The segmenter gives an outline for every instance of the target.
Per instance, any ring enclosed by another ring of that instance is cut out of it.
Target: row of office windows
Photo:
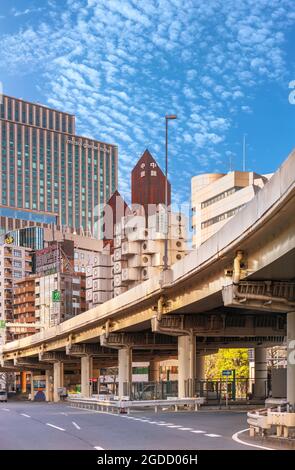
[[[239,190],[244,188],[236,186],[234,187],[222,192],[215,196],[203,202],[202,201],[201,207],[202,209],[207,207],[229,196],[233,194]]]
[[[72,143],[67,143],[67,137],[50,132],[9,124],[8,126],[2,125],[1,137],[2,145],[2,204],[20,207],[51,211],[65,213],[68,209],[68,225],[73,226],[74,219],[73,204],[82,209],[82,225],[86,227],[87,221],[91,219],[91,212],[87,215],[87,207],[91,208],[103,203],[115,190],[116,180],[115,170],[116,166],[116,156],[112,155],[109,148],[103,147],[99,149],[86,149],[82,146],[73,147]],[[17,202],[15,198],[15,191],[10,190],[10,201],[7,197],[7,184],[9,180],[11,189],[17,187]],[[80,226],[79,211],[77,211],[75,225]],[[65,192],[68,187],[68,199],[61,197]],[[112,169],[111,176],[109,170],[110,164]],[[106,186],[106,195],[104,195],[104,186]],[[62,206],[58,207],[61,200]],[[25,190],[23,195],[23,185]]]
[[[244,206],[244,204],[239,206],[238,207],[223,213],[210,219],[209,219],[201,224],[202,229],[206,228],[212,225],[221,221],[229,218],[233,216],[241,210]]]
[[[4,97],[0,103],[0,119],[6,119],[10,121],[15,121],[21,123],[67,133],[72,134],[74,133],[74,117],[70,115],[56,111],[48,109],[42,106],[32,104],[17,100],[8,97]]]

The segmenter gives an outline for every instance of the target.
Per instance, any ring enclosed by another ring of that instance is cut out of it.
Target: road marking
[[[99,450],[104,450],[104,448],[97,446],[95,446],[94,449]]]
[[[81,428],[77,423],[73,422],[72,423],[76,428],[76,429],[80,430]]]
[[[177,430],[188,431],[192,431],[193,429],[194,428],[181,427]]]
[[[216,437],[221,437],[221,435],[210,433],[206,434],[205,435],[205,436],[209,437],[213,437],[211,438]]]
[[[170,425],[167,427],[172,428],[180,428],[183,426],[179,425]]]
[[[21,415],[27,418],[31,418],[31,416],[24,413],[21,413]]]
[[[168,426],[174,424],[172,423],[157,423],[158,426]]]
[[[69,415],[65,412],[61,412],[62,415],[68,416]]]
[[[2,409],[5,411],[10,411],[10,409],[4,408]]]
[[[200,434],[203,433],[201,434],[205,434],[205,431],[199,430],[194,430],[190,431],[193,433]]]
[[[61,431],[65,431],[66,430],[62,428],[49,423],[46,423],[46,425],[52,427]]]
[[[237,442],[243,445],[249,446],[266,450],[276,450],[274,449],[269,447],[261,446],[256,444],[252,444],[247,442],[242,441],[238,436],[243,433],[250,430],[248,428],[240,431],[239,431],[232,435],[232,439]]]

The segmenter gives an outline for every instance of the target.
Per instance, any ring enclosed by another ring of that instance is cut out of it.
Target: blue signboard
[[[222,373],[223,376],[231,376],[233,371],[231,370],[223,370]]]

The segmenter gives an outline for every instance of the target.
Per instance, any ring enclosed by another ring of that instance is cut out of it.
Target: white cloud
[[[262,83],[284,80],[286,69],[284,47],[287,31],[295,22],[291,0],[259,0],[213,0],[209,2],[196,2],[192,0],[154,0],[140,2],[133,0],[65,0],[66,8],[61,8],[60,3],[48,0],[48,8],[40,17],[40,23],[34,15],[34,25],[24,26],[14,34],[0,36],[1,44],[0,70],[12,73],[38,73],[40,91],[49,104],[77,114],[78,129],[97,138],[118,143],[121,166],[122,185],[126,190],[131,166],[146,146],[154,150],[156,158],[162,159],[164,154],[164,115],[174,111],[178,116],[177,122],[170,127],[170,143],[173,165],[180,165],[184,175],[197,173],[199,167],[218,166],[222,160],[219,146],[224,141],[237,113],[250,113],[249,93]],[[28,17],[39,9],[28,8],[22,11],[13,10],[12,14]],[[175,179],[172,183],[178,184],[178,174]],[[188,154],[183,155],[184,144]]]

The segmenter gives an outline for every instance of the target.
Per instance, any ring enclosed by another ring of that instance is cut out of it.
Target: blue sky
[[[164,114],[175,113],[179,118],[170,125],[170,179],[172,184],[174,201],[188,202],[190,195],[190,177],[203,172],[228,172],[230,158],[234,169],[242,169],[242,135],[247,134],[247,170],[268,173],[275,170],[295,146],[295,106],[289,103],[289,82],[295,79],[294,53],[295,37],[295,5],[293,0],[58,0],[0,0],[0,80],[3,84],[4,93],[42,103],[76,114],[78,132],[102,140],[118,144],[120,173],[119,190],[128,197],[129,192],[130,170],[147,146],[162,167],[164,166],[165,134]]]

